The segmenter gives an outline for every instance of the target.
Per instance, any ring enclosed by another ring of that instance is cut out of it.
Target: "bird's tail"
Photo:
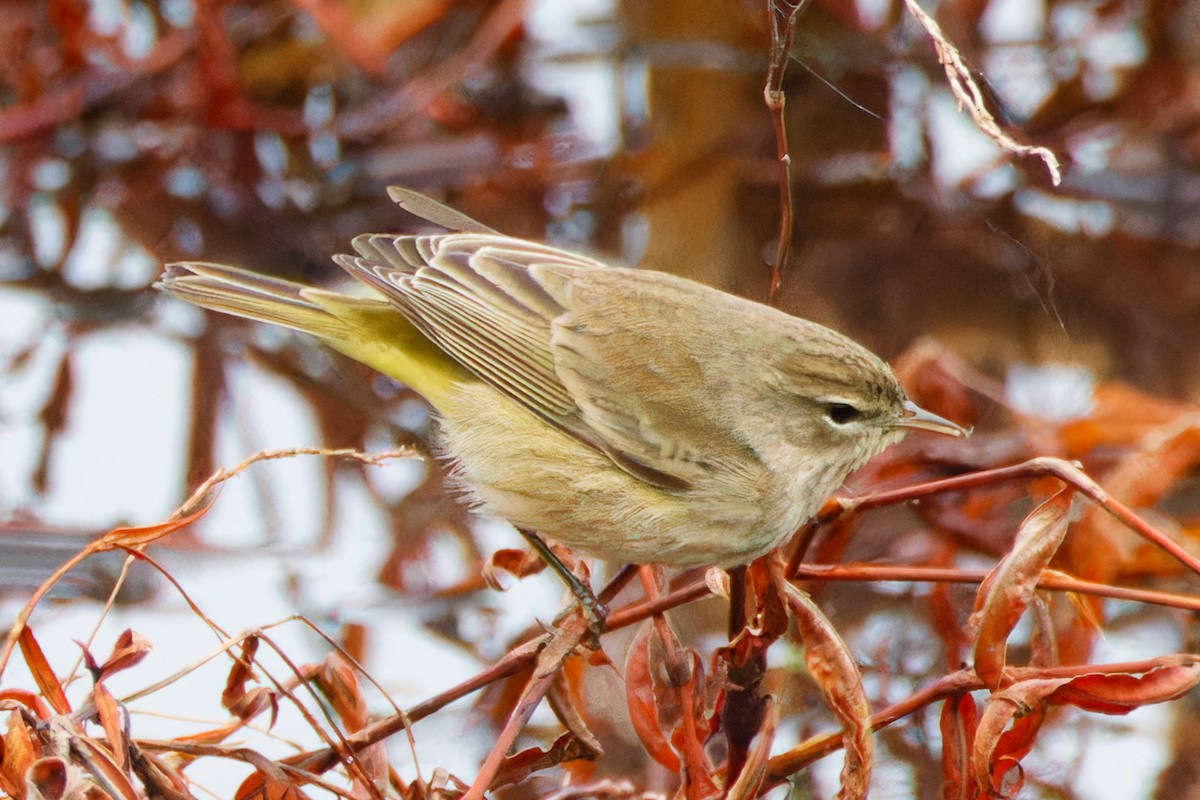
[[[382,298],[359,297],[321,289],[220,264],[201,262],[182,262],[168,265],[156,287],[165,293],[201,307],[236,316],[279,325],[316,336],[332,348],[411,387],[436,407],[440,407],[457,383],[474,380],[469,373],[417,331],[391,303]]]
[[[312,334],[324,340],[346,338],[346,325],[338,318],[306,299],[303,294],[307,287],[297,283],[219,264],[200,262],[170,263],[155,287],[167,294],[205,308],[236,316],[278,325]]]

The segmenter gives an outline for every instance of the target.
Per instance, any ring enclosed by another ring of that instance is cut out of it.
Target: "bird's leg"
[[[574,596],[588,617],[589,627],[596,641],[603,630],[608,613],[608,607],[598,600],[590,588],[561,561],[539,535],[529,530],[518,528],[519,532],[552,570],[556,572]]]

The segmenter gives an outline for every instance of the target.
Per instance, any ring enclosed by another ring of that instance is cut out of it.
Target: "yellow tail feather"
[[[222,265],[194,262],[169,265],[157,288],[193,304],[232,315],[279,325],[314,335],[330,347],[414,389],[436,408],[443,408],[455,385],[478,380],[424,337],[387,300],[359,297],[323,290]]]

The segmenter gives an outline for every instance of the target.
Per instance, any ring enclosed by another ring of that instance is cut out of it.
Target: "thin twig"
[[[767,0],[771,29],[771,41],[769,63],[764,89],[764,100],[773,121],[778,163],[781,212],[780,229],[775,259],[772,267],[767,302],[773,305],[782,283],[782,272],[790,253],[794,224],[794,203],[791,178],[791,159],[784,114],[786,97],[782,89],[782,84],[790,57],[796,22],[812,0],[802,0],[793,4],[785,0]]]
[[[1054,667],[1026,667],[1005,669],[1006,677],[1014,682],[1038,679],[1068,679],[1088,675],[1120,675],[1144,673],[1167,667],[1200,663],[1200,656],[1189,654],[1174,654],[1144,661],[1103,664],[1085,664]],[[870,719],[871,730],[878,730],[933,703],[954,695],[986,689],[984,681],[971,670],[964,669],[942,677],[920,691],[872,715]],[[793,748],[770,759],[767,776],[762,788],[766,790],[785,781],[789,776],[839,749],[844,741],[844,733],[839,731],[810,738]]]
[[[564,662],[589,635],[589,619],[581,613],[565,621],[553,634],[551,639],[538,655],[536,668],[488,755],[467,792],[463,795],[462,800],[482,800],[504,763],[509,751],[536,708],[550,689]]]
[[[884,566],[860,563],[838,564],[801,564],[791,575],[792,579],[850,582],[890,582],[980,584],[986,579],[991,571],[936,567],[893,565]],[[1042,590],[1060,591],[1181,609],[1200,611],[1200,597],[1153,590],[1119,586],[1078,579],[1054,570],[1044,570],[1039,577],[1037,587]]]
[[[895,490],[885,491],[860,498],[834,500],[831,515],[823,510],[822,519],[830,519],[847,512],[906,502],[937,493],[975,488],[1006,481],[1027,479],[1033,477],[1052,476],[1076,488],[1136,533],[1174,557],[1190,570],[1200,575],[1200,559],[1148,523],[1122,503],[1111,496],[1108,492],[1073,463],[1059,458],[1040,457],[1011,466],[984,470]]]
[[[916,0],[905,0],[906,8],[922,26],[931,39],[940,62],[944,68],[950,88],[960,106],[967,111],[978,128],[1004,151],[1019,156],[1033,156],[1040,159],[1045,165],[1055,186],[1061,183],[1061,167],[1057,157],[1049,148],[1022,144],[1002,130],[986,106],[982,92],[958,50],[947,40],[936,21],[923,10]]]
[[[220,469],[202,483],[184,503],[165,522],[148,526],[116,528],[91,542],[70,558],[38,587],[19,612],[0,651],[0,677],[4,673],[13,651],[33,612],[51,588],[77,565],[92,555],[117,549],[136,551],[166,536],[184,528],[203,517],[215,499],[217,489],[226,481],[236,476],[258,462],[307,455],[348,459],[375,466],[396,457],[413,457],[419,454],[410,449],[399,449],[377,454],[364,453],[353,449],[293,448],[284,450],[258,452],[248,457],[230,470]]]

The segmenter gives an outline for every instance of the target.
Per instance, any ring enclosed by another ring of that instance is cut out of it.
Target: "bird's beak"
[[[903,405],[903,412],[897,424],[902,427],[926,430],[938,433],[959,437],[965,437],[971,434],[971,430],[963,427],[945,418],[924,409],[907,399]]]

